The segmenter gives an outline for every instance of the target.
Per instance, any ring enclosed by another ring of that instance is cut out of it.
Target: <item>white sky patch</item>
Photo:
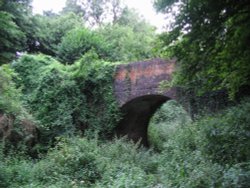
[[[167,21],[164,19],[164,15],[162,14],[157,14],[153,7],[153,3],[152,0],[124,0],[124,4],[131,8],[138,10],[138,13],[142,15],[148,22],[157,28],[158,32],[163,31]],[[37,14],[42,14],[44,10],[45,11],[51,10],[56,13],[57,13],[62,10],[62,9],[65,5],[66,0],[33,0],[32,7],[33,5],[33,12]]]
[[[33,12],[36,14],[41,14],[44,12],[42,11],[47,11],[51,10],[56,13],[57,13],[62,10],[62,9],[65,5],[66,0],[33,0],[32,4],[33,8]]]
[[[153,6],[153,1],[151,0],[124,0],[125,4],[129,7],[131,8],[135,8],[146,20],[154,26],[156,26],[159,31],[162,31],[164,27],[166,24],[166,19],[164,19],[164,15],[159,13],[156,13],[156,11]]]

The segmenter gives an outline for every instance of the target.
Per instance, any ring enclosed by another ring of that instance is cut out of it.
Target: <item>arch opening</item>
[[[136,142],[140,141],[141,144],[147,147],[149,146],[148,138],[148,134],[147,131],[150,119],[159,107],[164,103],[169,100],[171,99],[167,97],[162,95],[147,95],[145,96],[138,97],[128,102],[122,106],[121,111],[123,115],[123,117],[116,128],[115,129],[115,134],[119,137],[123,136],[127,136],[129,140],[130,139]]]

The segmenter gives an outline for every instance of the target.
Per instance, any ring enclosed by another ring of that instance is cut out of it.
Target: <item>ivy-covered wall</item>
[[[72,65],[63,65],[49,56],[41,55],[24,55],[18,60],[11,65],[20,78],[16,82],[18,87],[22,89],[23,96],[22,98],[27,108],[39,122],[39,128],[41,133],[40,142],[46,144],[52,142],[57,136],[64,135],[70,135],[80,133],[85,135],[92,136],[97,134],[102,137],[107,137],[111,132],[116,123],[119,119],[119,110],[115,99],[113,95],[113,74],[115,69],[115,65],[98,59],[95,53],[90,52],[85,55],[79,61]]]

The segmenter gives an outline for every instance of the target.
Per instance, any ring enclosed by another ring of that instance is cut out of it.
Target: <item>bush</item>
[[[49,151],[46,157],[36,162],[19,158],[17,156],[13,156],[9,159],[5,158],[2,162],[4,168],[0,169],[7,170],[8,173],[3,176],[3,183],[8,182],[5,187],[59,187],[138,187],[142,187],[156,184],[155,181],[149,170],[153,165],[149,161],[152,156],[149,152],[140,149],[132,143],[127,143],[123,140],[117,140],[112,143],[102,143],[95,139],[90,140],[83,138],[61,138],[57,146]],[[120,158],[121,151],[124,155]]]
[[[103,53],[101,49],[103,45],[102,43],[102,39],[98,35],[86,28],[76,28],[67,33],[62,39],[62,41],[59,45],[58,50],[57,56],[58,54],[59,59],[66,63],[72,64],[77,60],[78,60],[86,53],[91,50],[95,50],[96,52],[100,52],[100,56]]]
[[[191,122],[191,119],[187,113],[180,104],[179,104],[175,101],[171,100],[163,104],[160,109],[158,109],[151,119],[149,125],[148,129],[149,141],[151,145],[152,146],[156,149],[159,150],[163,150],[163,146],[166,141],[174,134],[180,129]]]
[[[152,150],[148,150],[123,138],[111,142],[98,139],[91,139],[75,137],[60,138],[58,143],[55,148],[51,148],[47,155],[37,161],[32,161],[29,159],[21,158],[14,154],[12,158],[4,157],[0,158],[0,171],[5,173],[5,177],[0,175],[2,185],[6,187],[95,187],[188,187],[192,188],[201,187],[249,187],[250,167],[249,162],[249,158],[243,156],[247,154],[249,146],[249,137],[244,139],[232,140],[231,133],[239,130],[239,135],[244,130],[247,132],[248,119],[246,119],[249,108],[249,100],[245,100],[241,105],[232,108],[217,116],[203,117],[196,121],[183,126],[178,126],[168,135],[163,145],[163,149],[160,153],[156,153]],[[224,140],[217,137],[219,145],[212,141],[209,133],[217,130],[223,131]],[[230,159],[232,154],[227,146],[228,142],[233,147],[232,150],[241,154],[241,157],[236,160],[223,160]],[[222,160],[217,161],[217,157],[218,147],[226,148]],[[235,129],[235,122],[231,118],[232,113],[242,125],[240,129]],[[222,125],[226,127],[211,127],[215,121],[227,123]],[[155,117],[155,121],[161,120],[166,115],[158,113]],[[205,147],[211,141],[215,148],[205,150]],[[242,145],[237,146],[241,141]]]
[[[250,116],[249,118],[250,110],[250,100],[247,99],[242,101],[240,105],[231,108],[226,111],[225,112],[214,117],[210,117],[204,118],[197,122],[197,126],[200,128],[199,141],[199,145],[201,148],[201,150],[204,154],[209,156],[213,161],[224,164],[224,163],[233,164],[244,162],[250,160]]]
[[[23,86],[24,100],[28,108],[34,115],[36,119],[40,121],[41,138],[41,142],[47,144],[54,140],[55,137],[62,135],[74,135],[78,129],[86,134],[92,135],[96,132],[103,136],[109,135],[119,118],[118,107],[115,99],[113,95],[113,79],[112,75],[114,71],[114,65],[97,59],[99,58],[95,53],[91,52],[85,55],[81,60],[70,66],[66,66],[61,64],[49,56],[41,55],[25,55],[17,61],[13,63],[13,67],[17,72],[21,79],[18,84]],[[88,133],[85,132],[88,127]]]
[[[44,74],[39,83],[37,88],[31,94],[28,102],[29,106],[32,110],[35,117],[41,122],[43,131],[47,138],[53,138],[60,135],[65,134],[73,134],[77,126],[77,122],[79,117],[77,117],[77,113],[85,102],[85,97],[81,93],[77,83],[73,80],[66,74],[60,73],[57,69],[52,69]]]
[[[16,84],[13,82],[13,78],[17,76],[16,75],[13,70],[8,66],[10,65],[2,65],[0,68],[0,112],[3,111],[7,113],[17,114],[20,110],[21,112],[21,102],[20,98],[21,96],[21,92],[20,90],[16,88]]]
[[[27,145],[31,152],[32,151],[32,147],[36,144],[37,140],[37,131],[36,122],[34,118],[30,115],[24,107],[23,103],[21,100],[22,96],[20,88],[17,88],[13,80],[18,80],[17,74],[7,65],[2,65],[0,68],[0,139],[3,145],[4,151],[7,152],[13,147],[16,149],[23,149],[23,147]]]
[[[40,141],[43,143],[47,143],[51,141],[56,136],[63,134],[69,133],[73,133],[74,127],[73,117],[74,109],[78,108],[81,98],[80,90],[76,85],[75,81],[70,78],[65,69],[61,64],[49,56],[40,55],[34,56],[36,55],[26,55],[22,56],[19,60],[13,63],[13,68],[18,74],[21,79],[16,82],[23,88],[22,90],[24,95],[23,99],[30,112],[32,112],[36,119],[40,121],[41,139]]]
[[[250,180],[249,182],[250,176],[250,163],[249,161],[245,163],[241,163],[234,165],[227,170],[225,172],[223,176],[223,186],[226,187],[237,187],[242,188],[249,187],[250,185]]]
[[[239,105],[229,109],[215,116],[209,116],[201,117],[199,120],[184,126],[177,126],[173,129],[172,127],[165,127],[166,137],[167,137],[162,144],[162,151],[157,157],[158,165],[159,182],[166,187],[249,187],[249,140],[249,120],[248,116],[249,112],[249,100],[245,100]],[[158,112],[152,121],[163,120],[160,118],[167,116]]]
[[[22,87],[22,93],[29,96],[38,85],[43,74],[45,67],[46,67],[53,64],[58,64],[56,65],[60,64],[57,62],[52,58],[51,57],[40,54],[38,55],[25,55],[21,56],[21,58],[16,61],[12,62],[12,67],[18,75],[20,79],[16,81],[18,87]]]
[[[94,135],[96,131],[103,138],[110,137],[114,128],[117,124],[120,119],[120,115],[118,105],[114,95],[113,88],[113,76],[115,68],[115,64],[113,64],[97,59],[98,55],[91,51],[83,56],[84,57],[73,66],[75,70],[73,78],[74,78],[81,89],[82,94],[86,97],[86,102],[83,109],[82,109],[86,115],[84,121],[83,121],[85,126],[88,127],[88,135]]]

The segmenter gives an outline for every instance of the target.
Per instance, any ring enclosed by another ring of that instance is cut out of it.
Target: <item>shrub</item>
[[[241,163],[234,165],[225,171],[224,175],[223,176],[223,184],[221,184],[225,187],[237,187],[241,188],[248,187],[250,186],[250,180],[249,182],[250,176],[250,165],[249,161],[245,163]]]
[[[38,55],[25,55],[21,56],[21,58],[16,61],[12,62],[12,67],[18,75],[20,79],[16,81],[18,87],[22,86],[22,90],[23,94],[28,95],[32,93],[34,89],[38,86],[40,79],[43,75],[44,69],[47,66],[54,64],[59,64],[53,58],[40,54]]]
[[[21,109],[21,102],[20,100],[21,94],[20,90],[16,88],[16,84],[13,81],[13,77],[16,77],[16,75],[13,70],[8,66],[10,65],[2,65],[0,68],[0,112],[3,111],[7,113],[17,114]]]
[[[115,68],[115,64],[113,64],[97,59],[98,55],[91,51],[84,56],[75,66],[74,79],[80,87],[82,93],[86,98],[86,102],[83,110],[85,114],[86,119],[83,121],[85,126],[88,127],[88,133],[86,134],[92,135],[96,132],[100,133],[99,135],[105,138],[109,137],[120,118],[119,108],[118,107],[117,102],[114,96],[113,89],[113,76]]]
[[[15,149],[23,149],[24,144],[26,146],[32,151],[32,147],[36,144],[37,138],[37,133],[36,122],[34,118],[30,115],[24,107],[21,99],[22,95],[20,89],[16,87],[16,85],[13,80],[14,79],[18,80],[17,74],[7,65],[2,65],[0,68],[0,139],[2,142],[5,152],[9,152],[10,148],[15,147]]]
[[[227,110],[222,113],[215,116],[205,116],[194,122],[183,126],[176,126],[173,132],[173,127],[165,127],[166,137],[162,147],[162,152],[157,156],[158,166],[157,174],[159,174],[158,178],[162,186],[171,187],[249,187],[249,140],[249,120],[248,116],[249,112],[249,99],[244,101],[239,105]],[[158,113],[153,121],[161,120]]]
[[[156,149],[159,150],[163,150],[163,146],[164,144],[172,134],[176,134],[176,131],[178,131],[184,126],[190,123],[191,121],[190,117],[189,116],[182,106],[180,105],[175,101],[171,100],[163,104],[160,109],[158,109],[151,119],[149,125],[148,131],[149,139],[150,144]]]
[[[32,93],[28,101],[30,109],[32,109],[34,116],[41,122],[44,135],[47,138],[53,138],[60,135],[65,134],[73,134],[75,129],[78,125],[77,124],[77,111],[80,111],[80,107],[85,103],[85,99],[75,81],[73,80],[66,74],[60,73],[57,69],[52,69],[44,74],[40,81],[38,86]]]
[[[32,161],[29,159],[21,158],[14,154],[12,158],[0,158],[0,171],[5,173],[5,177],[0,175],[2,185],[6,187],[85,187],[188,187],[192,188],[199,187],[249,187],[250,168],[249,167],[249,158],[240,158],[241,163],[236,161],[224,160],[218,161],[213,158],[214,150],[205,150],[204,148],[210,138],[206,135],[215,127],[210,127],[216,120],[227,121],[226,127],[219,129],[224,131],[224,136],[228,136],[229,140],[219,140],[220,148],[229,143],[234,143],[230,141],[231,130],[235,122],[231,118],[232,112],[241,111],[241,116],[235,115],[241,123],[248,121],[243,114],[248,113],[248,109],[249,102],[247,100],[238,106],[232,108],[217,116],[203,117],[199,120],[183,126],[177,126],[172,134],[168,134],[166,139],[163,145],[163,149],[160,153],[156,153],[152,150],[147,150],[132,142],[128,142],[125,138],[112,141],[113,142],[96,139],[91,139],[75,137],[70,137],[60,138],[56,147],[50,149],[47,155],[37,161]],[[241,139],[235,143],[243,142],[242,147],[239,151],[243,151],[242,155],[244,156],[249,147],[246,143],[249,141],[249,137],[245,139]],[[224,153],[230,156],[229,148],[225,147],[227,152]],[[243,127],[247,127],[245,123]],[[227,158],[225,155],[223,159]]]
[[[153,185],[155,184],[155,180],[148,167],[153,166],[151,162],[152,154],[142,149],[139,149],[138,146],[123,140],[117,140],[111,143],[104,143],[100,142],[96,139],[76,138],[61,138],[56,147],[51,149],[45,157],[36,162],[28,159],[19,158],[15,155],[8,159],[6,158],[2,161],[3,165],[3,170],[7,170],[3,182],[8,182],[7,187],[56,187],[128,187],[141,187]],[[121,159],[121,151],[124,155]]]
[[[39,55],[25,55],[13,64],[13,67],[17,72],[21,79],[18,84],[23,86],[24,100],[28,108],[34,115],[36,119],[40,121],[41,138],[41,142],[47,144],[55,139],[55,137],[65,134],[69,135],[75,134],[76,130],[80,130],[86,134],[92,135],[96,132],[103,136],[110,134],[115,124],[119,118],[118,108],[113,93],[113,79],[112,75],[114,71],[114,65],[97,59],[99,58],[95,53],[91,52],[85,55],[81,60],[70,66],[66,66],[61,64],[49,56]],[[88,127],[88,133],[85,132]]]
[[[67,33],[62,39],[62,41],[59,45],[57,54],[60,60],[61,60],[66,63],[72,64],[77,60],[78,60],[86,53],[91,50],[96,50],[94,51],[100,52],[100,56],[102,54],[102,50],[101,49],[103,45],[102,43],[102,39],[92,31],[86,28],[83,28],[79,27],[81,28],[76,28]]]
[[[201,147],[201,151],[205,153],[204,154],[209,156],[213,161],[224,164],[225,163],[234,164],[244,162],[250,160],[250,124],[250,116],[249,118],[250,110],[250,99],[242,100],[242,103],[225,111],[224,113],[216,115],[215,117],[208,117],[204,118],[197,122],[197,126],[200,128],[199,141],[199,146]]]

